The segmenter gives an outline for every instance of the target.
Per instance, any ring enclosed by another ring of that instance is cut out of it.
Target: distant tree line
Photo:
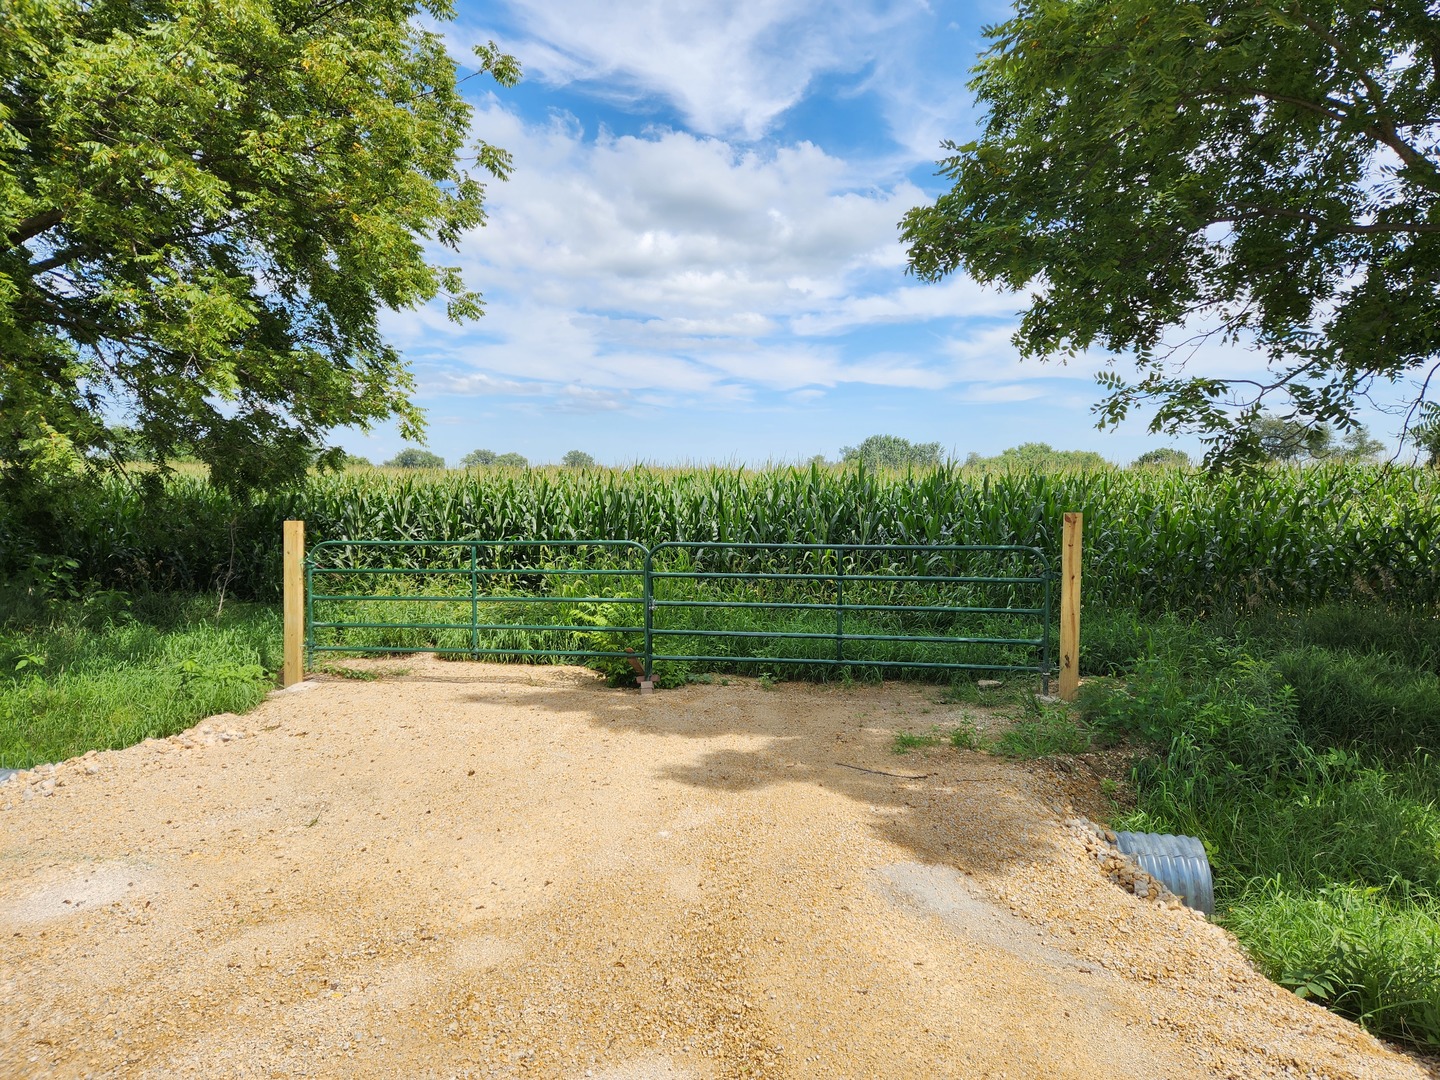
[[[527,468],[531,465],[526,457],[516,452],[498,453],[488,449],[476,449],[460,458],[459,467],[463,469],[486,468]],[[420,448],[408,447],[383,464],[387,467],[398,468],[446,468],[446,462],[441,456]],[[597,463],[593,456],[581,450],[569,450],[560,461],[563,467],[580,469],[593,468]]]

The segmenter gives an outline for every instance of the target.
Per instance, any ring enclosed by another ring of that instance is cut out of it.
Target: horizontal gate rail
[[[310,660],[317,653],[434,653],[458,655],[624,660],[649,682],[657,662],[1024,672],[1041,675],[1046,691],[1054,669],[1051,658],[1052,570],[1041,548],[1018,545],[781,544],[710,541],[666,541],[649,548],[635,541],[577,540],[360,541],[334,540],[317,543],[305,557],[305,651]],[[375,613],[377,605],[441,605],[408,621],[388,621]],[[801,627],[748,628],[762,612],[785,613]],[[706,594],[708,587],[746,582],[745,600]],[[555,641],[513,643],[489,636],[506,633],[558,635]],[[745,615],[736,628],[705,625],[711,616],[729,610]],[[1028,652],[1034,659],[972,656],[974,648]],[[582,595],[564,596],[565,581],[578,577],[592,582]],[[762,639],[795,647],[761,650],[785,655],[754,655],[750,645]],[[537,615],[522,622],[502,621],[508,604]],[[408,565],[380,565],[399,550],[409,550]],[[825,655],[800,655],[821,641],[834,644]],[[545,606],[560,607],[558,622],[545,622]],[[745,562],[768,556],[765,570],[745,568]],[[1005,619],[1024,620],[1035,625],[1004,630]],[[974,569],[977,560],[981,568],[1023,570],[987,575]],[[576,611],[582,605],[616,606],[612,611]],[[366,605],[365,610],[343,619],[345,606]],[[734,642],[734,653],[704,643]],[[1001,625],[964,626],[978,617]],[[909,621],[912,632],[883,632]],[[359,578],[360,590],[346,593],[344,585]],[[892,646],[882,655],[871,655],[875,645]],[[613,585],[622,595],[601,595]],[[1003,591],[999,600],[981,589]],[[462,591],[444,592],[448,581]]]
[[[482,605],[573,605],[600,603],[645,607],[648,587],[643,559],[649,553],[642,543],[621,540],[387,541],[332,540],[316,544],[306,556],[306,653],[313,658],[314,653],[431,653],[472,656],[559,657],[578,659],[628,659],[636,654],[620,645],[613,648],[524,648],[482,644],[480,634],[494,632],[584,634],[602,637],[644,633],[645,626],[481,621]],[[481,583],[498,578],[563,579],[572,577],[634,579],[641,585],[642,596],[572,596],[481,592]],[[316,618],[315,604],[436,603],[469,606],[467,621],[377,621]],[[361,575],[395,578],[402,582],[419,576],[460,578],[469,582],[467,593],[432,594],[316,592],[315,577],[344,579]],[[633,567],[480,566],[481,553],[503,555],[517,550],[526,553],[597,551],[628,555],[640,564]],[[351,557],[400,549],[438,549],[468,556],[468,566],[324,566],[325,557],[341,553]],[[468,644],[411,646],[340,641],[328,645],[317,640],[317,630],[341,632],[355,630],[469,632]]]
[[[649,677],[656,662],[694,663],[805,664],[821,667],[871,667],[933,670],[1031,672],[1041,675],[1047,693],[1050,674],[1050,623],[1052,571],[1042,549],[1020,545],[919,545],[730,543],[718,541],[668,541],[651,548],[646,563],[650,580],[649,631],[646,637],[646,672]],[[846,614],[864,612],[915,615],[985,615],[1039,618],[1038,633],[1032,637],[993,634],[873,633],[845,629]],[[993,604],[938,603],[908,604],[854,602],[845,596],[868,586],[900,584],[942,588],[973,585],[1027,587],[1039,590],[1038,605],[1001,607]],[[656,625],[656,619],[663,611],[688,609],[807,611],[834,616],[834,631],[718,629]],[[738,581],[757,583],[804,583],[833,589],[833,599],[791,600],[669,599],[658,594],[666,582]],[[847,643],[913,645],[1016,647],[1035,651],[1035,662],[1025,664],[867,656],[845,651]],[[696,557],[704,553],[733,556],[780,554],[825,557],[835,565],[827,571],[772,570],[657,569],[656,563],[668,555]],[[869,557],[924,557],[930,572],[940,563],[987,555],[1025,560],[1039,572],[986,575],[971,573],[897,573],[892,565],[870,573],[860,566]],[[700,651],[665,651],[658,639],[702,641],[766,639],[801,643],[834,642],[834,656],[744,655]]]

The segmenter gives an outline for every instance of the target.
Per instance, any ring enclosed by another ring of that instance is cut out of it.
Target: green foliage
[[[288,517],[304,518],[311,543],[324,539],[608,537],[652,544],[679,538],[768,543],[1015,543],[1040,547],[1058,567],[1061,515],[1071,509],[1085,513],[1085,600],[1087,615],[1109,610],[1212,612],[1254,606],[1378,599],[1418,608],[1440,602],[1440,478],[1435,471],[1322,465],[1301,473],[1281,468],[1234,479],[1184,471],[1093,470],[1082,473],[971,472],[952,464],[906,477],[855,470],[571,470],[326,473],[300,487],[241,502],[195,476],[175,476],[151,491],[118,480],[58,486],[40,500],[0,499],[0,586],[51,574],[107,588],[204,591],[230,575],[230,595],[257,600],[279,595],[281,524]]]
[[[464,155],[470,117],[443,37],[427,24],[452,14],[439,0],[363,1],[307,8],[239,0],[219,15],[202,1],[27,0],[6,7],[0,54],[0,352],[0,458],[12,483],[46,481],[91,459],[142,452],[157,464],[191,448],[223,489],[249,491],[302,477],[331,429],[397,418],[406,437],[417,438],[421,416],[408,400],[413,380],[402,358],[379,334],[380,310],[414,307],[444,293],[455,320],[477,316],[481,299],[465,287],[458,270],[430,262],[430,245],[452,246],[484,221],[482,176],[506,177],[509,155],[483,142]],[[518,80],[518,64],[491,45],[476,50],[476,66],[504,86]],[[135,418],[132,432],[106,428],[102,412],[118,405]]]
[[[978,750],[982,748],[982,739],[979,731],[973,721],[965,720],[952,728],[947,737],[952,747],[958,750]]]
[[[1341,444],[1331,455],[1341,460],[1354,463],[1375,461],[1388,449],[1383,442],[1372,437],[1364,425],[1355,425],[1346,432]]]
[[[1333,449],[1334,433],[1327,423],[1305,423],[1298,419],[1262,414],[1254,419],[1250,426],[1252,437],[1258,441],[1260,450],[1267,460],[1289,462],[1307,458],[1317,460],[1329,457]]]
[[[1047,443],[1031,442],[1004,450],[999,455],[987,458],[973,452],[967,456],[965,467],[972,468],[1043,472],[1109,468],[1109,463],[1099,454],[1092,451],[1057,451]]]
[[[1191,460],[1188,454],[1178,449],[1167,447],[1161,447],[1143,453],[1132,463],[1131,468],[1190,468]]]
[[[1430,671],[1419,671],[1388,656],[1313,647],[1281,651],[1274,660],[1281,677],[1295,689],[1307,740],[1318,746],[1361,745],[1391,760],[1400,760],[1419,750],[1440,753],[1440,677]]]
[[[1377,1034],[1429,1048],[1440,1045],[1440,923],[1431,907],[1390,901],[1376,896],[1375,889],[1342,885],[1296,890],[1276,878],[1257,887],[1232,905],[1226,923],[1249,947],[1267,976],[1298,994],[1353,1018]]]
[[[1267,614],[1198,626],[1180,621],[1155,628],[1124,682],[1088,680],[1081,688],[1081,709],[1102,739],[1131,741],[1148,752],[1134,775],[1138,809],[1120,822],[1122,827],[1197,835],[1205,841],[1215,871],[1218,913],[1270,977],[1384,1034],[1419,1044],[1440,1045],[1440,970],[1435,909],[1440,896],[1440,780],[1428,752],[1440,731],[1436,676],[1382,651],[1434,619],[1371,607]],[[1410,657],[1432,663],[1436,630],[1429,628],[1429,644],[1410,645]]]
[[[858,446],[841,448],[842,461],[847,464],[863,464],[866,468],[878,470],[933,467],[939,464],[941,457],[941,448],[939,443],[914,444],[903,438],[891,435],[871,435]]]
[[[493,464],[498,467],[505,468],[526,469],[529,465],[528,459],[516,452],[507,452],[496,457]]]
[[[1016,342],[1024,356],[1047,359],[1093,348],[1134,357],[1133,380],[1112,369],[1101,376],[1108,395],[1097,408],[1102,424],[1114,424],[1142,403],[1154,403],[1152,431],[1200,431],[1212,464],[1258,458],[1262,449],[1248,429],[1267,402],[1287,399],[1296,419],[1348,428],[1363,395],[1375,380],[1398,381],[1429,368],[1440,349],[1440,252],[1430,215],[1440,193],[1436,151],[1426,135],[1440,120],[1440,84],[1431,65],[1414,59],[1432,53],[1436,20],[1426,4],[1369,6],[1333,1],[1232,3],[1227,0],[1097,0],[1081,4],[1020,0],[1011,19],[986,31],[992,42],[970,84],[986,111],[982,136],[965,145],[947,143],[941,171],[954,185],[934,202],[907,213],[902,228],[912,271],[930,281],[962,269],[977,280],[1029,292]],[[1264,380],[1242,380],[1185,373],[1195,325],[1217,340],[1249,343],[1272,369]]]
[[[412,447],[408,447],[398,452],[396,456],[384,463],[386,467],[413,469],[445,469],[445,462],[443,458],[432,452],[423,449]]]
[[[1032,705],[1035,714],[1018,718],[988,745],[991,752],[1020,759],[1030,759],[1058,755],[1072,755],[1086,752],[1091,748],[1092,736],[1085,726],[1079,722],[1069,707],[1053,705],[1037,705]]]
[[[490,466],[496,463],[498,455],[493,451],[486,449],[476,449],[463,456],[460,462],[460,467],[468,469]]]
[[[168,736],[212,714],[245,711],[259,703],[273,684],[268,674],[279,664],[280,620],[276,610],[231,602],[216,617],[214,597],[94,594],[75,600],[29,604],[12,600],[0,612],[0,766],[16,768],[68,758],[92,749],[120,748],[150,737]],[[40,657],[44,663],[23,663]]]
[[[590,454],[579,450],[569,450],[563,457],[561,463],[563,467],[581,469],[592,468],[596,467],[596,461]]]
[[[1410,428],[1409,434],[1414,444],[1426,457],[1425,464],[1432,468],[1440,468],[1440,404],[1432,402],[1425,402],[1419,411],[1419,422]]]
[[[937,727],[930,731],[921,733],[898,731],[894,733],[892,741],[892,752],[898,755],[906,754],[913,750],[931,747],[939,745],[944,738]]]

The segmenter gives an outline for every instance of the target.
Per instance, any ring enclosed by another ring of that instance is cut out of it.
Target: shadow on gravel
[[[917,861],[957,866],[981,879],[1002,873],[1012,862],[1042,862],[1051,849],[1065,794],[1027,769],[1007,760],[942,744],[899,755],[893,751],[895,732],[944,729],[974,716],[973,708],[940,703],[941,687],[905,683],[847,688],[788,682],[767,690],[752,678],[728,677],[728,685],[698,685],[642,696],[634,690],[609,689],[586,671],[548,669],[537,679],[532,668],[496,675],[493,668],[476,679],[454,678],[470,687],[460,700],[494,707],[522,701],[528,707],[571,717],[584,715],[596,729],[714,741],[720,745],[659,768],[657,778],[689,786],[733,793],[758,792],[777,784],[807,784],[867,806],[876,835],[908,851]]]

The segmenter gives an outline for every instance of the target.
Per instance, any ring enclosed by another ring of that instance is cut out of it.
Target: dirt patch
[[[1225,933],[1185,910],[1133,898],[1106,880],[1073,827],[1063,791],[1040,772],[948,747],[894,756],[893,733],[956,722],[975,709],[937,705],[934,692],[905,687],[764,689],[749,679],[649,695],[604,689],[588,671],[414,661],[403,678],[309,682],[243,717],[216,718],[183,736],[79,760],[0,785],[0,1070],[7,1076],[595,1077],[622,1080],[756,1076],[1175,1077],[1422,1077],[1423,1067],[1257,976]]]

